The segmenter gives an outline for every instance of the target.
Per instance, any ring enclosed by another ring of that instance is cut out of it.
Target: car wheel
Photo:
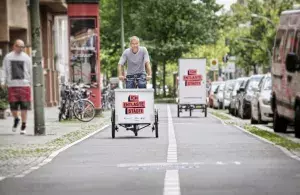
[[[296,104],[295,115],[295,137],[300,138],[300,104],[298,104],[297,106]]]
[[[244,119],[244,113],[242,104],[240,103],[239,107],[240,113],[241,114],[239,114],[241,119]]]
[[[257,109],[258,107],[258,112],[257,110],[258,114],[258,124],[265,124],[265,123],[262,119],[260,107],[260,105],[258,105]]]
[[[280,116],[279,116],[277,108],[275,106],[274,113],[273,122],[273,126],[274,132],[284,132],[282,133],[286,132],[287,128],[287,120],[284,118]]]
[[[253,111],[251,110],[251,124],[258,124],[258,121],[254,119],[253,115]],[[250,108],[252,109],[252,107]]]

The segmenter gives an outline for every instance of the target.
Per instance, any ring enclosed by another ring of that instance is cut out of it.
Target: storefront
[[[87,84],[92,85],[92,90],[96,97],[91,99],[95,105],[96,108],[99,112],[101,108],[100,66],[99,53],[100,53],[99,22],[99,0],[67,0],[68,6],[69,40],[69,44],[70,62],[69,66],[70,76],[70,80],[73,82],[81,82]]]

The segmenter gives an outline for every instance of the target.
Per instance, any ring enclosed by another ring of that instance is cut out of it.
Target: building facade
[[[64,0],[40,0],[40,18],[41,28],[42,48],[43,62],[45,85],[45,106],[49,106],[49,107],[58,105],[59,101],[59,86],[61,75],[60,70],[62,70],[61,65],[58,64],[62,58],[57,55],[61,53],[54,44],[60,44],[57,34],[62,33],[61,29],[64,24],[67,29],[67,23],[58,22],[56,18],[57,17],[65,16],[67,12],[67,5]],[[31,55],[31,36],[30,13],[29,7],[30,5],[30,0],[0,0],[0,7],[0,62],[2,67],[2,58],[12,49],[13,44],[16,39],[20,39],[24,40],[26,47],[25,52]],[[68,36],[66,31],[64,36]]]

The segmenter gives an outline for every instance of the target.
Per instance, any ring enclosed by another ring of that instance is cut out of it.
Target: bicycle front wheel
[[[75,102],[74,103],[73,108],[73,112],[76,118],[81,121],[84,122],[88,122],[95,118],[95,107],[91,101],[87,100],[80,100]]]

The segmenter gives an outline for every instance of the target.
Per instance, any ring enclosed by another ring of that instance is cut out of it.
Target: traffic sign
[[[218,60],[216,59],[212,59],[211,62],[210,70],[213,71],[217,71],[219,69],[218,66]]]

